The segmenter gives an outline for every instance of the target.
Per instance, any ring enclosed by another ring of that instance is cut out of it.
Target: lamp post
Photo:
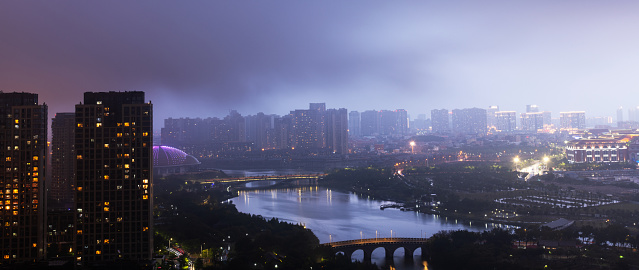
[[[549,161],[549,157],[545,156],[544,156],[543,160],[544,166],[544,170],[548,171],[546,170],[548,170],[547,165],[547,164]]]
[[[411,147],[411,153],[414,154],[414,146],[416,145],[415,141],[412,141],[409,143]]]
[[[518,164],[520,160],[518,156],[516,156],[513,160],[516,166],[516,171],[518,171]]]
[[[171,248],[171,244],[172,238],[169,239],[169,243],[168,247]]]

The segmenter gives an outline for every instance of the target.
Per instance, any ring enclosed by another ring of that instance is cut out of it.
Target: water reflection
[[[466,229],[472,231],[482,231],[503,225],[463,221],[435,215],[413,212],[404,212],[397,209],[388,208],[382,211],[379,206],[389,201],[374,200],[367,197],[361,197],[353,193],[344,193],[320,187],[311,187],[247,191],[240,191],[239,198],[233,200],[237,208],[241,212],[260,215],[266,218],[274,217],[295,224],[303,224],[308,228],[312,230],[322,243],[341,241],[364,238],[385,237],[429,237],[442,230],[455,230]],[[428,269],[421,259],[421,248],[414,252],[413,261],[404,262],[403,249],[397,250],[394,255],[394,263],[390,264],[385,258],[384,250],[378,248],[372,255],[372,262],[376,263],[381,266],[393,266],[397,269]],[[362,260],[364,255],[357,253],[352,256],[353,259]]]

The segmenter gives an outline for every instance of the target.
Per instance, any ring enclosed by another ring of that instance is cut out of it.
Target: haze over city
[[[639,99],[637,75],[639,39],[634,35],[639,29],[636,13],[639,3],[628,1],[609,3],[597,1],[531,1],[526,3],[506,1],[473,2],[469,1],[438,2],[410,1],[301,2],[297,1],[260,2],[176,2],[172,1],[108,2],[67,1],[61,2],[11,1],[0,3],[0,90],[38,93],[49,106],[49,113],[72,111],[85,91],[144,91],[155,105],[154,116],[155,126],[159,128],[166,117],[222,117],[234,109],[244,115],[260,112],[282,115],[313,102],[325,102],[328,107],[355,110],[407,109],[412,118],[439,108],[454,109],[498,105],[501,109],[524,112],[526,104],[535,104],[557,117],[559,111],[584,110],[588,117],[615,116],[615,108],[638,106],[631,101]]]

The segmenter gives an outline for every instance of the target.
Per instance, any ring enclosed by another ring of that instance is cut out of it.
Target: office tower
[[[5,264],[20,262],[32,262],[44,258],[46,247],[45,239],[46,227],[46,202],[44,182],[47,147],[47,105],[38,105],[38,95],[29,93],[0,93],[0,184],[4,187],[0,191],[2,198],[0,202],[0,253],[0,263]]]
[[[496,130],[503,132],[511,132],[516,130],[516,112],[514,111],[499,111],[495,113]]]
[[[468,108],[466,109],[456,109],[452,111],[452,117],[453,131],[457,133],[468,134],[474,134],[485,135],[487,130],[487,123],[486,110],[478,108]]]
[[[628,121],[631,122],[639,122],[639,106],[634,108],[629,108],[628,111]]]
[[[521,129],[525,131],[532,132],[536,132],[541,129],[544,129],[544,113],[540,112],[531,112],[529,113],[522,113],[521,116]]]
[[[622,122],[624,121],[623,116],[623,108],[621,105],[617,110],[617,126],[620,127]]]
[[[551,112],[549,111],[543,111],[542,113],[544,129],[550,129],[552,126],[552,121]]]
[[[526,112],[529,113],[539,112],[539,107],[536,105],[526,105]]]
[[[327,136],[326,140],[328,149],[334,153],[341,154],[348,154],[348,122],[347,115],[348,117],[347,109],[343,108],[338,109],[330,109],[326,111],[326,116]]]
[[[353,111],[349,112],[349,120],[348,118],[349,124],[349,135],[353,137],[360,137],[361,135],[360,117],[360,113],[357,111]]]
[[[135,91],[131,92],[85,92],[84,103],[76,105],[75,149],[76,153],[76,193],[75,200],[76,220],[75,251],[77,262],[83,266],[87,266],[95,263],[119,260],[151,260],[153,248],[152,217],[152,132],[152,103],[145,103],[145,92]]]
[[[76,159],[74,146],[75,142],[75,113],[57,113],[53,119],[51,128],[52,132],[52,139],[51,144],[52,148],[51,157],[51,163],[52,171],[48,197],[49,201],[53,203],[56,207],[65,208],[72,208],[74,189],[73,187],[75,179],[75,159]]]
[[[437,133],[447,133],[450,131],[449,116],[449,111],[446,109],[433,109],[435,110],[431,110],[431,116],[432,132]]]
[[[585,129],[586,125],[585,120],[585,112],[583,111],[572,111],[570,112],[560,112],[560,128],[563,129]]]
[[[362,136],[375,136],[379,134],[379,125],[380,127],[379,118],[379,112],[374,110],[369,110],[361,113],[361,132]]]
[[[487,110],[486,109],[487,119],[487,124],[488,130],[491,130],[496,128],[495,112],[499,111],[499,108],[500,107],[492,105],[494,106],[489,106]]]

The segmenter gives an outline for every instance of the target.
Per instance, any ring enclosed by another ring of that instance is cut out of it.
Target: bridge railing
[[[379,238],[361,239],[341,241],[326,243],[322,244],[325,245],[335,247],[345,246],[352,245],[364,245],[371,244],[394,243],[425,243],[429,240],[425,238],[402,238],[394,237],[392,238]]]

